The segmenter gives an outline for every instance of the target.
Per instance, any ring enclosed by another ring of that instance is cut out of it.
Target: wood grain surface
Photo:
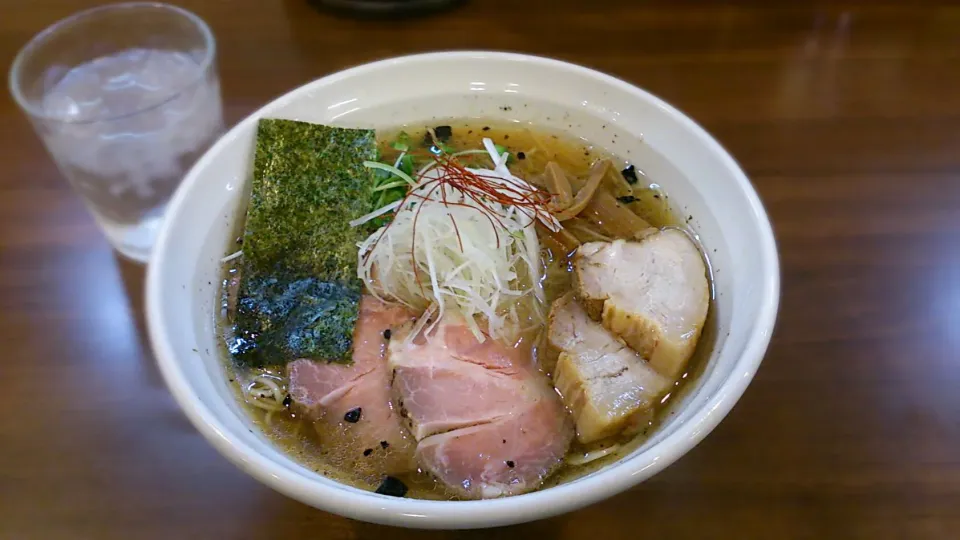
[[[960,9],[949,2],[868,2],[565,0],[473,0],[458,10],[430,18],[388,22],[358,21],[319,13],[302,0],[183,0],[179,3],[209,21],[219,41],[219,64],[227,117],[233,123],[272,98],[301,83],[346,67],[391,55],[440,49],[486,48],[548,55],[594,67],[631,81],[677,105],[711,131],[746,168],[772,216],[783,263],[782,309],[772,346],[754,382],[729,416],[703,443],[667,470],[631,491],[567,516],[495,531],[416,532],[364,524],[314,510],[261,486],[217,454],[185,420],[160,380],[142,329],[142,268],[117,260],[8,95],[0,98],[0,412],[0,539],[339,538],[516,538],[532,534],[555,538],[960,538]],[[27,39],[60,17],[99,3],[92,0],[37,0],[0,5],[0,59],[6,66]]]

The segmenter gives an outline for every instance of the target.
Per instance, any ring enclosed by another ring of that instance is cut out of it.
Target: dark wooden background
[[[396,22],[362,22],[320,15],[300,0],[181,0],[208,22],[217,34],[227,118],[231,123],[294,86],[345,67],[391,55],[439,49],[492,48],[554,56],[610,72],[660,95],[700,121],[739,159],[755,183],[773,219],[783,262],[782,309],[772,347],[752,386],[727,419],[695,450],[661,474],[630,492],[567,516],[494,532],[411,532],[358,523],[309,508],[262,487],[219,456],[184,419],[162,384],[143,334],[141,268],[116,260],[90,217],[57,172],[9,96],[0,97],[0,466],[0,539],[259,538],[480,538],[540,534],[555,538],[960,538],[960,9],[949,2],[866,2],[575,0],[474,0],[458,11],[434,18]],[[5,1],[0,9],[0,60],[5,65],[31,36],[61,16],[98,3],[93,0]]]

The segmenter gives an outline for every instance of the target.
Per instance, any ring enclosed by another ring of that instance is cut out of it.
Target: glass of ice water
[[[147,262],[167,202],[189,167],[223,131],[222,108],[215,62],[215,42],[209,27],[197,16],[178,7],[156,3],[139,2],[108,5],[81,12],[56,23],[37,35],[19,52],[11,67],[9,82],[12,95],[25,112],[59,168],[80,195],[116,250],[131,259]]]

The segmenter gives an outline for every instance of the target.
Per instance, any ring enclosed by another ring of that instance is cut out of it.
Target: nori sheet
[[[248,367],[282,363],[299,358],[349,363],[353,330],[357,320],[362,284],[356,275],[357,245],[370,231],[362,227],[352,228],[348,222],[372,210],[369,198],[374,175],[361,162],[376,159],[376,143],[374,130],[346,129],[288,120],[262,119],[258,124],[253,181],[243,237],[243,262],[236,317],[236,339],[230,349],[236,361]]]

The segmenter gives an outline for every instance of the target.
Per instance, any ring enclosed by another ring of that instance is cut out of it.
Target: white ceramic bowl
[[[424,528],[486,527],[528,521],[563,513],[619,493],[662,470],[696,445],[727,414],[749,384],[764,355],[773,329],[779,300],[779,269],[775,243],[766,213],[744,173],[722,147],[692,120],[661,100],[621,80],[578,66],[543,58],[491,52],[448,52],[389,59],[336,73],[289,92],[243,120],[208,151],[187,176],[171,202],[150,263],[147,282],[147,312],[150,335],[160,369],[172,393],[196,428],[225,456],[249,474],[282,493],[323,510],[366,521]],[[651,179],[661,184],[700,235],[714,266],[719,337],[705,372],[658,432],[627,458],[573,482],[517,497],[484,501],[442,502],[387,497],[339,484],[297,464],[254,429],[230,391],[217,351],[214,328],[220,259],[225,253],[234,224],[243,217],[245,190],[250,176],[256,121],[263,117],[285,118],[355,127],[391,127],[406,123],[429,125],[437,118],[475,117],[526,122],[565,130],[633,161]]]

